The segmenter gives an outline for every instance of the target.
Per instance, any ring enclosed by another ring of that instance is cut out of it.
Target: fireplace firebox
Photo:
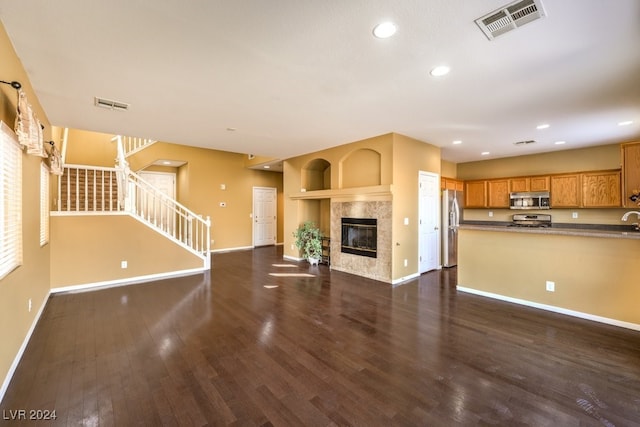
[[[375,258],[377,257],[377,219],[373,218],[341,218],[341,252]]]

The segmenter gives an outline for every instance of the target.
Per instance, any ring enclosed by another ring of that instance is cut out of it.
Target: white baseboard
[[[392,280],[391,284],[394,286],[401,284],[414,279],[420,276],[420,273],[414,273],[408,276],[402,277],[398,279]]]
[[[38,322],[39,322],[41,316],[47,303],[51,293],[49,291],[46,295],[24,339],[9,369],[0,389],[0,402],[2,402],[9,385],[16,370]]]
[[[221,249],[211,250],[210,253],[218,253],[236,251],[245,250],[254,249],[254,246],[242,246],[244,247],[239,247],[225,248]]]
[[[304,258],[295,257],[287,255],[283,255],[283,259],[299,262],[304,260]]]
[[[129,285],[165,279],[186,276],[201,273],[209,270],[201,267],[193,269],[184,270],[133,277],[129,278],[91,283],[52,288],[50,293],[81,292],[91,290]]]
[[[637,324],[599,316],[549,305],[529,301],[474,289],[462,286],[457,286],[458,291],[469,293],[490,298],[504,301],[557,313],[602,323],[619,327],[640,331],[640,324]]]

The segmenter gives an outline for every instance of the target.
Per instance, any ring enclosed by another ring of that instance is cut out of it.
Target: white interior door
[[[253,236],[254,246],[272,245],[276,243],[277,225],[277,189],[268,187],[253,187]]]
[[[440,220],[439,216],[440,208],[439,175],[421,171],[419,174],[419,274],[439,268],[439,252],[440,248],[439,239],[439,226]]]
[[[176,218],[172,211],[169,210],[166,205],[162,204],[159,200],[154,200],[150,197],[147,197],[143,200],[136,200],[146,218],[153,218],[153,222],[164,230],[170,233],[174,232]],[[176,192],[176,176],[174,173],[158,172],[143,172],[138,174],[146,181],[167,196],[175,200]]]

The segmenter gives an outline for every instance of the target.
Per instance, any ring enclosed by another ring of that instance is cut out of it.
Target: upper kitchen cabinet
[[[441,189],[443,190],[447,190],[464,191],[464,182],[455,179],[442,177],[441,180]]]
[[[623,175],[622,180],[622,203],[624,207],[637,208],[637,203],[629,199],[634,190],[640,190],[640,142],[629,143],[621,144],[622,171]]]
[[[530,178],[530,191],[536,192],[541,191],[550,191],[550,176],[537,176]]]
[[[550,204],[552,208],[564,208],[581,207],[581,195],[580,186],[581,182],[579,173],[575,174],[567,174],[551,176],[550,181],[551,192],[550,195],[551,199]]]
[[[465,197],[465,208],[482,208],[486,207],[487,191],[487,181],[481,180],[483,181],[469,181],[465,182],[464,199]]]
[[[496,180],[487,180],[488,207],[493,208],[509,208],[509,179],[500,179]]]
[[[534,176],[530,177],[525,177],[509,178],[509,192],[531,192],[550,191],[550,176]]]
[[[621,173],[618,169],[613,171],[590,172],[582,174],[582,203],[583,207],[621,207],[621,181],[620,177]]]

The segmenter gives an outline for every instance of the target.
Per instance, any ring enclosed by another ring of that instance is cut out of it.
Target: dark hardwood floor
[[[393,425],[426,426],[478,425],[531,426],[640,426],[640,333],[456,292],[456,269],[436,271],[397,287],[319,267],[283,261],[281,248],[269,247],[246,251],[215,254],[209,274],[81,293],[51,296],[2,403],[3,425],[190,425],[320,426],[337,425],[384,426]],[[18,420],[18,410],[25,410],[26,417],[47,415],[28,411],[55,411],[55,421]],[[273,276],[269,274],[312,273],[313,277]]]

